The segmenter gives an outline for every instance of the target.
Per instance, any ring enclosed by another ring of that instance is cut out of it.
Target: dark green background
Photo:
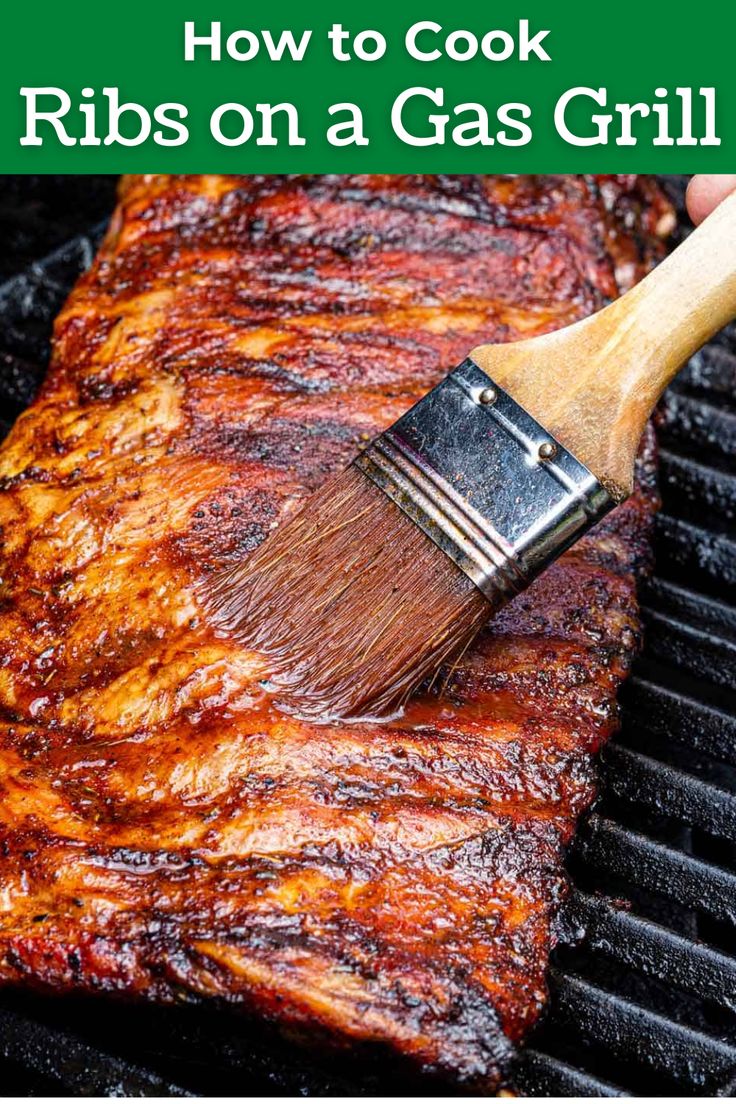
[[[0,51],[0,172],[253,171],[567,171],[730,171],[736,166],[736,3],[704,1],[698,5],[622,0],[613,5],[570,2],[439,3],[434,0],[376,0],[365,7],[342,0],[311,4],[286,0],[269,5],[219,0],[180,3],[133,0],[115,4],[78,0],[72,5],[24,0],[5,7]],[[552,116],[555,100],[571,85],[608,86],[610,101],[651,101],[656,86],[716,86],[721,147],[651,147],[655,121],[647,120],[637,147],[570,147],[555,133]],[[17,144],[24,129],[24,103],[18,91],[20,86],[59,85],[76,101],[82,87],[119,86],[122,99],[136,100],[151,111],[161,101],[179,101],[189,106],[187,145],[167,149],[150,142],[138,147],[63,147],[54,140],[34,149]],[[532,107],[533,140],[525,147],[410,147],[401,143],[390,128],[390,105],[401,90],[413,84],[446,89],[446,104],[480,101],[493,113],[500,102],[523,101]],[[496,27],[514,31],[518,18],[529,18],[532,30],[551,29],[544,45],[554,60],[492,63],[479,56],[469,62],[420,63],[407,56],[403,43],[404,31],[417,20],[433,19],[449,31],[463,27],[479,34]],[[250,63],[183,61],[183,24],[187,18],[207,27],[212,19],[221,19],[224,34],[242,27],[254,30],[314,29],[306,61],[273,63],[260,57]],[[210,112],[222,102],[284,102],[298,105],[306,147],[222,147],[209,135]],[[339,63],[332,58],[325,32],[335,20],[354,32],[367,28],[381,30],[389,40],[387,54],[377,62]],[[326,143],[327,106],[344,100],[357,102],[364,110],[369,146],[336,148]]]

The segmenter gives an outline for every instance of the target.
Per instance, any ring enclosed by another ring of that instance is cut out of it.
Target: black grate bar
[[[725,528],[727,523],[733,520],[736,509],[736,476],[727,472],[721,467],[713,467],[702,461],[680,455],[662,447],[660,451],[660,479],[665,500],[669,500],[674,490],[677,507],[689,502],[696,505],[699,515],[704,507],[713,513],[712,522],[718,520]]]
[[[730,689],[736,685],[736,642],[717,635],[707,629],[698,627],[646,606],[642,606],[641,610],[646,632],[647,649],[651,656],[685,670],[695,677]]]
[[[98,227],[89,234],[75,238],[23,272],[0,285],[0,317],[3,323],[0,344],[0,351],[45,366],[49,352],[49,336],[53,322],[75,281],[91,264],[97,244],[101,237],[102,227]]]
[[[594,897],[575,890],[570,900],[570,919],[585,930],[584,947],[600,952],[629,967],[736,1012],[736,959],[702,944],[695,943],[669,930],[618,907],[604,897]]]
[[[644,732],[680,743],[684,746],[704,753],[729,764],[736,765],[736,717],[722,710],[654,682],[636,674],[629,681],[621,694],[626,725],[640,731],[643,725]]]
[[[714,835],[736,839],[736,794],[704,781],[674,767],[617,743],[610,743],[603,754],[603,760],[611,769],[605,775],[606,789],[618,796],[647,806],[664,815],[677,817]]]
[[[39,1075],[60,1084],[66,1091],[75,1095],[96,1096],[131,1096],[135,1097],[188,1096],[192,1094],[149,1071],[100,1051],[67,1034],[3,1008],[0,1012],[0,1055],[14,1062],[21,1063]]]
[[[634,1056],[638,1063],[683,1085],[713,1091],[736,1073],[736,1047],[689,1027],[677,1023],[576,976],[553,974],[557,1018],[574,1030],[580,1045],[606,1051],[615,1056],[630,1061]]]
[[[589,864],[599,870],[627,880],[638,886],[655,892],[684,906],[705,911],[718,920],[736,924],[736,874],[666,846],[594,813],[578,840],[578,854]]]
[[[695,354],[685,368],[678,376],[674,385],[678,391],[687,390],[709,397],[716,401],[734,403],[734,379],[736,379],[736,355],[727,347],[717,342],[705,347]]]
[[[705,596],[682,585],[670,581],[654,578],[647,584],[645,592],[645,602],[660,612],[666,612],[682,620],[691,621],[711,630],[715,635],[736,638],[736,606],[709,596]]]
[[[547,1096],[616,1097],[630,1096],[626,1091],[587,1072],[569,1065],[559,1059],[527,1046],[522,1054],[514,1073],[514,1087],[524,1095]]]
[[[662,405],[662,421],[660,427],[660,438],[688,453],[692,452],[700,456],[711,455],[716,463],[733,463],[736,456],[736,414],[706,401],[670,390],[665,395]]]
[[[676,568],[687,573],[689,579],[693,579],[693,574],[715,588],[718,593],[723,593],[726,587],[732,593],[736,592],[736,542],[723,534],[711,531],[673,517],[666,513],[660,513],[655,521],[660,547],[657,560],[660,572],[665,563],[669,571]]]
[[[30,265],[24,271],[0,284],[0,303],[9,298],[17,304],[27,306],[34,318],[38,308],[37,304],[33,298],[39,287],[57,292],[65,298],[76,275],[86,271],[93,262],[97,246],[107,226],[107,222],[97,225],[89,234],[80,235],[68,241],[41,260]]]

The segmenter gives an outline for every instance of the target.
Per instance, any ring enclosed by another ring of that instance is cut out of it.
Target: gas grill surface
[[[569,857],[575,887],[563,917],[563,941],[553,956],[551,1009],[517,1062],[517,1089],[527,1095],[731,1095],[736,1088],[736,524],[736,326],[732,326],[693,359],[665,396],[660,421],[662,511],[657,523],[656,574],[641,596],[647,644],[622,695],[624,728],[603,753],[601,798],[581,826]],[[285,1043],[265,1028],[215,1007],[160,1009],[0,992],[0,1082],[6,1094],[162,1095],[427,1093],[447,1091],[363,1055],[319,1060],[296,1040]],[[50,326],[77,274],[90,263],[102,229],[98,228],[62,247],[0,285],[0,437],[31,398],[47,361]],[[683,177],[662,179],[682,209]],[[112,193],[112,184],[95,177],[96,199]],[[30,253],[28,226],[22,225],[24,250]],[[81,177],[79,204],[83,211],[86,178]],[[1,272],[11,271],[6,246],[4,250]]]

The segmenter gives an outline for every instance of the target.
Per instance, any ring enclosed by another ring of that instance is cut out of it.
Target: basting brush
[[[273,533],[248,560],[213,575],[205,585],[205,603],[219,627],[266,656],[275,701],[286,710],[314,720],[382,716],[396,711],[417,686],[463,652],[486,620],[632,490],[635,457],[646,421],[663,390],[686,360],[736,314],[736,193],[637,286],[593,316],[559,331],[511,344],[481,346],[311,498],[297,515]]]

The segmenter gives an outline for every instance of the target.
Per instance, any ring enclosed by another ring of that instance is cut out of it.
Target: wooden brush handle
[[[482,346],[472,352],[471,357],[535,417],[608,486],[624,495],[631,489],[634,460],[646,421],[662,392],[686,360],[736,315],[736,192],[727,198],[677,249],[629,292],[596,314],[555,333],[505,346]]]

